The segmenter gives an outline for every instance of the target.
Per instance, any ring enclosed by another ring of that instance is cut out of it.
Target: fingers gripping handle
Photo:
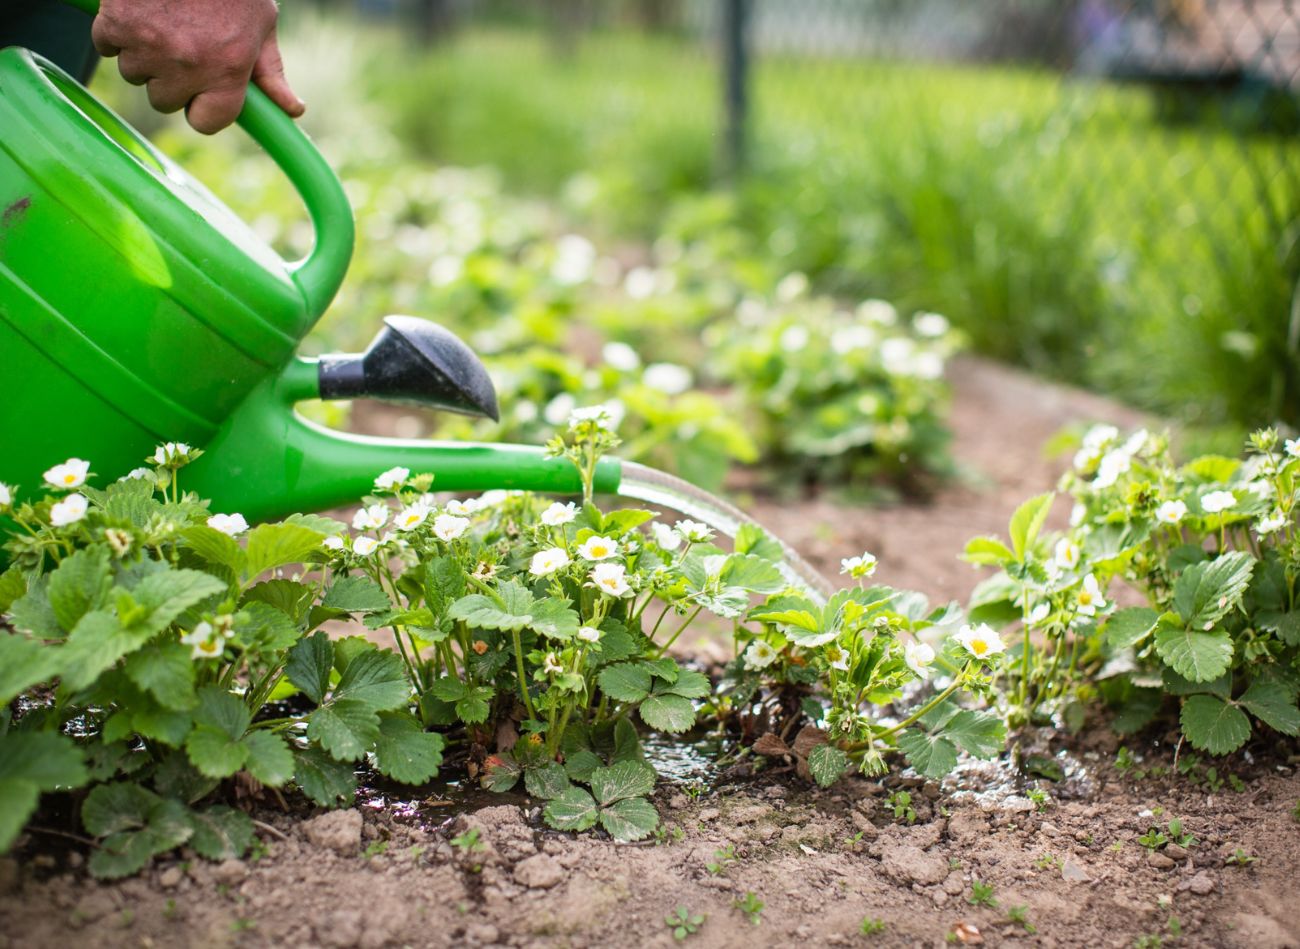
[[[345,277],[353,250],[354,228],[351,208],[341,184],[326,161],[302,130],[254,84],[247,88],[244,106],[237,120],[246,133],[266,151],[286,175],[302,199],[312,222],[315,235],[314,247],[303,260],[286,264],[287,271],[302,293],[308,309],[313,316],[322,315]],[[93,15],[98,13],[99,0],[64,0],[69,4]]]

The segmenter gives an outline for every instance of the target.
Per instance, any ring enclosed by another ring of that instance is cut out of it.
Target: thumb
[[[284,68],[275,33],[272,29],[262,47],[252,72],[252,81],[265,92],[268,97],[290,117],[297,118],[304,114],[307,106],[292,90],[284,73]]]

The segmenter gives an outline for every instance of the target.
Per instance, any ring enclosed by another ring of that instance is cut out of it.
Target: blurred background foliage
[[[1284,0],[641,0],[339,0],[288,5],[283,32],[290,77],[311,107],[305,122],[350,183],[362,228],[356,270],[315,344],[355,346],[384,311],[402,310],[446,321],[490,356],[542,344],[579,361],[609,339],[631,343],[643,366],[667,359],[689,366],[695,385],[763,377],[754,363],[709,346],[701,332],[753,297],[783,321],[792,317],[773,294],[787,274],[806,274],[811,292],[855,306],[865,298],[891,299],[902,313],[941,311],[977,350],[1052,378],[1091,386],[1234,442],[1243,427],[1300,420],[1300,9]],[[305,243],[289,211],[271,209],[275,170],[232,159],[184,134],[163,133],[234,205],[286,247]],[[580,281],[559,280],[539,262],[572,227],[600,246]],[[560,390],[515,375],[510,380],[541,409]],[[723,454],[752,458],[742,425]],[[135,121],[158,124],[138,103],[119,97]]]

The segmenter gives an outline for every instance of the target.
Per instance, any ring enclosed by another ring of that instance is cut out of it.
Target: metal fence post
[[[724,109],[723,170],[727,179],[735,181],[744,170],[749,102],[749,74],[748,23],[752,0],[722,0],[722,45]]]

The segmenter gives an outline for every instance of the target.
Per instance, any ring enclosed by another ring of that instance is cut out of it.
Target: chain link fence
[[[471,57],[493,73],[440,79],[472,104],[485,86],[517,83],[520,135],[498,157],[527,187],[560,188],[568,176],[610,173],[640,146],[645,154],[623,191],[641,190],[653,212],[680,194],[734,180],[742,219],[773,252],[835,293],[879,296],[952,315],[987,352],[1071,379],[1115,387],[1137,401],[1208,423],[1300,416],[1300,0],[530,0],[364,0],[371,11],[412,18],[434,61]],[[468,146],[466,125],[428,116],[425,145],[438,158],[495,161],[492,146]],[[654,223],[643,207],[634,224]]]

